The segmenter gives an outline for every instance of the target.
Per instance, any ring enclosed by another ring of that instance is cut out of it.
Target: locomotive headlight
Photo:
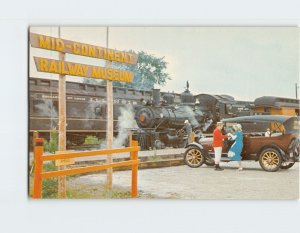
[[[145,119],[145,116],[146,115],[142,114],[139,116],[139,119],[142,123]]]

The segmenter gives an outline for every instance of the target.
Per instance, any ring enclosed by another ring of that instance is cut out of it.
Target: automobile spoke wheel
[[[187,165],[194,168],[201,166],[204,162],[204,160],[203,151],[202,151],[197,147],[188,147],[186,151],[184,156],[184,160]]]
[[[270,148],[268,149],[266,149],[261,152],[259,160],[261,167],[266,171],[268,171],[273,172],[278,170],[282,163],[282,161],[281,157],[279,153],[276,149]]]

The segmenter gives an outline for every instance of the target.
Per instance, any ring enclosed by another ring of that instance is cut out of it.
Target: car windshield
[[[299,134],[300,126],[300,124],[299,117],[293,117],[291,118],[284,123],[285,128],[285,132],[288,133]]]

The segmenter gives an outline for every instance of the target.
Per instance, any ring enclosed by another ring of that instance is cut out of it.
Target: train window
[[[98,93],[98,91],[101,92],[106,92],[106,87],[101,86],[97,86],[96,89]]]
[[[78,83],[68,83],[67,81],[67,89],[76,89],[74,90],[78,89]]]
[[[269,107],[264,107],[264,112],[266,112],[270,113],[271,112],[271,108]]]
[[[30,79],[29,81],[29,85],[36,85],[36,80],[34,80]]]
[[[95,108],[95,114],[96,116],[100,116],[101,114],[101,110],[100,106],[96,107]]]
[[[86,90],[86,85],[84,84],[79,84],[79,89],[82,90]]]
[[[87,88],[85,88],[89,91],[95,91],[96,89],[96,87],[95,86],[87,85]]]
[[[40,83],[41,86],[50,86],[50,79],[49,81],[47,80],[42,80]]]
[[[231,104],[226,104],[226,113],[228,114],[232,114],[233,112],[233,108]]]
[[[50,80],[50,86],[52,87],[56,87],[57,89],[58,85],[58,82],[55,80]]]
[[[220,103],[216,105],[216,111],[220,111],[219,112],[222,118],[225,113],[226,115],[226,105],[224,103]]]
[[[44,102],[43,100],[34,100],[32,101],[33,105],[33,112],[36,113],[41,113],[42,111],[41,107],[40,106],[45,103]]]
[[[53,101],[53,106],[56,111],[58,111],[58,101]]]

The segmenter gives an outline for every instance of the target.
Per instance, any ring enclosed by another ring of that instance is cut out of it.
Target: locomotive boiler
[[[194,97],[190,92],[187,85],[186,89],[180,96],[181,100],[180,104],[175,104],[173,95],[169,93],[164,94],[161,102],[160,89],[153,89],[153,101],[147,103],[136,110],[135,117],[137,124],[141,130],[139,138],[140,145],[144,150],[150,147],[161,148],[165,146],[179,147],[183,147],[186,141],[182,131],[179,130],[183,128],[185,120],[189,120],[195,133],[199,133],[202,131],[209,120],[208,114],[202,112],[197,104],[195,104]]]

